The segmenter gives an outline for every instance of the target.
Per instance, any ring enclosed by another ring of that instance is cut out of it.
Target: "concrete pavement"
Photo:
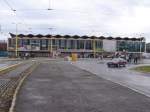
[[[46,62],[42,62],[34,72],[27,78],[18,95],[16,103],[15,112],[150,112],[150,98],[145,96],[125,87],[119,85],[110,81],[103,79],[95,75],[88,72],[75,67],[70,64],[65,62],[48,61]]]

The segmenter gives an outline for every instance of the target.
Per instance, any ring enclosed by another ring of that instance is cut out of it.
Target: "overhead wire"
[[[7,0],[3,0],[12,11],[17,11],[14,9],[13,8]]]
[[[46,9],[17,9],[13,8],[12,4],[9,4],[11,3],[7,1],[9,0],[3,0],[5,3],[15,15],[16,19],[16,21],[19,20],[21,20],[21,24],[22,23],[26,26],[28,26],[28,25],[24,19],[25,18],[20,18],[17,14],[18,10],[19,12],[22,11],[40,11],[53,10],[52,8],[51,10],[51,2],[52,1],[48,0],[49,1],[48,6],[48,8]],[[26,28],[28,29],[29,27]],[[51,29],[53,29],[52,27]],[[19,23],[19,22],[18,21],[18,23]]]
[[[16,21],[18,20],[22,21],[20,22],[22,23],[26,26],[28,26],[28,25],[23,18],[20,18],[19,15],[18,17],[16,12],[17,10],[13,8],[13,7],[7,0],[3,0],[5,3],[11,10],[16,16],[14,17],[16,17]],[[18,23],[16,23],[16,24],[17,24]]]

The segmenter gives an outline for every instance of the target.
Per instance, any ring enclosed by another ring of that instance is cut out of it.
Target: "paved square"
[[[60,62],[50,61],[52,62],[43,63],[28,77],[21,89],[17,98],[16,107],[16,112],[150,112],[150,98],[147,97],[129,89],[114,83],[101,78],[88,72],[75,67],[68,63],[64,62]]]

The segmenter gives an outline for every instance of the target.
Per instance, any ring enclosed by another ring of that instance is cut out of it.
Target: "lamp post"
[[[19,40],[18,35],[18,25],[22,23],[11,23],[16,25],[16,34],[15,43],[16,41],[15,50],[15,55],[17,59],[18,56],[18,38]]]
[[[48,45],[48,47],[50,51],[50,55],[53,55],[53,43],[52,40],[53,40],[52,37],[50,38],[50,46]],[[53,28],[48,28],[48,30],[50,30],[50,33]],[[49,43],[49,42],[48,42]],[[49,47],[50,47],[50,48]]]
[[[96,58],[96,48],[95,44],[96,46],[95,42],[95,38],[93,41],[93,48],[94,54],[94,58]]]
[[[143,34],[145,33],[141,33],[140,36],[140,61],[142,58],[142,40],[143,42],[142,34]]]
[[[47,10],[52,10],[51,5],[51,0],[48,0],[49,3],[48,4],[49,6]]]

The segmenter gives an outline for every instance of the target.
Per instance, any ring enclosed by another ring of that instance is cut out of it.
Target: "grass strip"
[[[141,67],[136,67],[131,70],[134,70],[140,72],[146,73],[150,73],[150,66],[139,66]]]

